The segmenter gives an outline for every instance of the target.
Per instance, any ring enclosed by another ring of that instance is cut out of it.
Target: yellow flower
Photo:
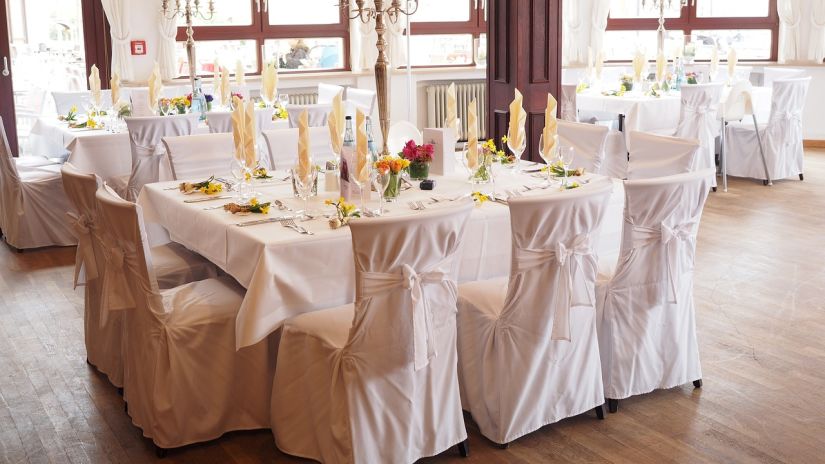
[[[72,113],[77,113],[78,109],[76,105],[72,105],[70,108],[69,112]]]
[[[97,123],[95,119],[91,118],[87,120],[87,128],[92,129],[96,128],[97,127]]]
[[[480,192],[472,192],[472,197],[477,204],[480,205],[485,202],[489,200],[489,198],[484,194]]]
[[[332,200],[328,199],[327,198],[324,202],[324,204],[328,206],[333,204]]]
[[[249,204],[251,205],[249,206],[254,206],[258,205],[259,202],[258,202],[257,198],[251,198]]]
[[[501,140],[502,144],[506,144],[507,143],[509,139],[507,135],[505,135],[501,137]]]
[[[270,209],[270,206],[269,205],[261,207],[261,214],[268,214]]]

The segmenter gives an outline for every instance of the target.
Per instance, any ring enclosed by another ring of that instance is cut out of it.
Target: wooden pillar
[[[534,161],[541,161],[537,148],[543,126],[548,91],[561,101],[562,0],[489,0],[487,85],[488,85],[487,126],[488,136],[498,138],[507,133],[509,114],[509,105],[514,97],[514,91],[517,87],[524,97],[524,107],[527,114],[526,124],[527,146],[522,158]]]

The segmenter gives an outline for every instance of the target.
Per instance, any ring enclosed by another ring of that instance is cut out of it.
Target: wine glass
[[[374,169],[371,176],[373,186],[379,194],[379,210],[378,215],[381,216],[385,213],[384,204],[385,202],[384,197],[384,193],[389,185],[391,178],[390,170],[386,170]]]
[[[367,193],[371,187],[370,176],[369,172],[366,181],[362,181],[360,177],[360,173],[356,171],[357,172],[350,172],[349,181],[358,187],[360,192],[361,211],[365,216],[369,216],[371,214],[367,208],[367,202],[365,193]],[[369,169],[369,162],[366,167]],[[381,192],[381,196],[383,197],[383,192]]]
[[[546,164],[547,174],[547,183],[552,185],[552,180],[553,174],[552,165],[553,161],[556,156],[552,149],[549,154],[545,152],[544,134],[541,134],[539,142],[539,151],[540,157],[544,160]],[[556,144],[554,144],[554,147],[558,148],[558,142],[556,139]]]
[[[566,187],[568,186],[568,172],[573,160],[575,152],[574,148],[572,147],[559,147],[558,152],[558,158],[564,169],[564,173],[563,186]]]
[[[516,162],[520,161],[522,155],[526,148],[526,141],[527,137],[524,131],[520,131],[520,137],[515,138],[508,132],[508,136],[507,145],[510,150],[516,157]],[[515,140],[516,138],[520,139],[518,145],[515,145]]]
[[[278,103],[280,107],[286,109],[289,104],[289,95],[287,94],[279,94],[278,97]]]
[[[246,197],[245,179],[246,171],[244,163],[240,159],[234,158],[233,159],[230,166],[230,172],[234,180],[237,187],[235,194],[235,201],[238,203],[242,203],[246,200],[245,195]]]
[[[158,109],[160,113],[161,116],[168,116],[171,110],[171,103],[168,99],[164,98],[160,98],[158,101]]]
[[[470,146],[468,142],[464,142],[462,149],[462,163],[469,173],[469,182],[472,184],[480,183],[477,177],[479,170],[484,163],[482,150],[480,144],[478,148],[478,158],[477,163],[475,167],[471,167],[468,159]]]
[[[300,220],[305,221],[312,219],[308,212],[309,212],[309,199],[312,195],[313,188],[317,179],[318,174],[318,170],[315,166],[311,166],[309,171],[306,176],[302,176],[299,174],[300,170],[300,166],[296,165],[291,172],[299,195],[304,202],[304,208],[301,214]]]

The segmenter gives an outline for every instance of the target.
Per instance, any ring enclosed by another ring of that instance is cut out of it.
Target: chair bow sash
[[[110,246],[105,254],[106,262],[105,270],[102,287],[102,310],[101,323],[104,323],[106,313],[110,311],[135,308],[135,303],[126,275],[126,267],[130,262],[134,262],[136,258],[136,254],[133,246],[123,246],[123,244],[118,244]]]
[[[800,110],[791,110],[787,111],[775,111],[772,115],[772,120],[776,125],[776,134],[785,142],[784,145],[790,145],[794,143],[801,143],[802,137],[802,118]]]
[[[85,268],[85,273],[86,281],[93,280],[98,278],[98,272],[94,252],[92,245],[92,231],[95,227],[93,221],[87,215],[78,215],[71,212],[67,212],[67,216],[74,235],[78,240],[73,284],[75,289],[79,285],[84,285],[85,282],[79,284],[79,277],[81,268]]]
[[[662,223],[657,227],[633,226],[633,248],[637,249],[658,242],[664,246],[667,277],[669,291],[666,297],[668,302],[677,303],[678,286],[676,269],[680,255],[679,251],[683,244],[694,241],[694,229],[697,221],[692,219],[686,222],[672,226]]]
[[[571,341],[570,316],[571,308],[575,306],[594,306],[594,290],[592,285],[588,285],[584,277],[579,281],[585,284],[586,301],[574,301],[575,287],[575,277],[583,271],[583,260],[587,260],[593,269],[597,268],[596,259],[590,247],[590,239],[589,234],[581,234],[566,242],[559,242],[551,249],[532,249],[522,248],[516,249],[515,262],[515,273],[523,273],[551,263],[559,267],[557,291],[553,293],[553,306],[555,310],[553,317],[553,327],[551,333],[551,340],[562,340]]]
[[[404,264],[400,273],[389,273],[365,272],[361,274],[362,297],[366,298],[373,297],[399,287],[409,291],[412,299],[412,317],[414,365],[415,371],[419,371],[428,365],[431,359],[437,356],[433,316],[428,300],[424,296],[423,290],[426,284],[435,284],[451,286],[455,295],[456,285],[448,270],[454,256],[450,255],[443,260],[426,271],[417,271],[411,266]]]

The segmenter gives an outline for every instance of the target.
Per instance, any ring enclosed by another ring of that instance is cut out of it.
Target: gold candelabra
[[[664,51],[665,36],[666,32],[664,24],[665,24],[665,9],[673,6],[674,0],[651,0],[652,6],[654,9],[658,9],[659,13],[659,17],[658,21],[659,25],[657,30],[658,36],[658,53],[663,55]],[[677,0],[679,6],[684,7],[688,5],[688,0]],[[647,0],[641,0],[642,8],[646,7]],[[691,1],[695,4],[695,0]]]
[[[206,7],[206,11],[202,11],[201,4],[201,0],[175,0],[174,7],[170,5],[170,0],[162,0],[162,13],[169,19],[173,19],[179,16],[184,18],[187,29],[186,30],[187,37],[186,46],[189,68],[189,77],[193,95],[195,94],[196,59],[195,44],[194,40],[193,19],[198,18],[208,21],[212,19],[215,11],[214,6],[214,0],[208,0],[208,7]]]
[[[389,103],[387,92],[387,82],[388,78],[387,69],[389,64],[386,52],[388,44],[385,39],[385,21],[395,24],[402,15],[410,16],[418,10],[418,0],[407,0],[403,9],[401,0],[392,0],[388,2],[384,0],[374,0],[374,7],[366,7],[366,0],[355,0],[355,7],[353,8],[350,0],[341,0],[339,6],[351,20],[358,19],[365,24],[373,20],[375,21],[375,29],[377,36],[376,46],[378,51],[378,57],[374,68],[375,72],[376,90],[379,109],[379,117],[383,143],[382,154],[389,154],[387,140],[390,122]],[[390,4],[385,7],[385,3]]]

